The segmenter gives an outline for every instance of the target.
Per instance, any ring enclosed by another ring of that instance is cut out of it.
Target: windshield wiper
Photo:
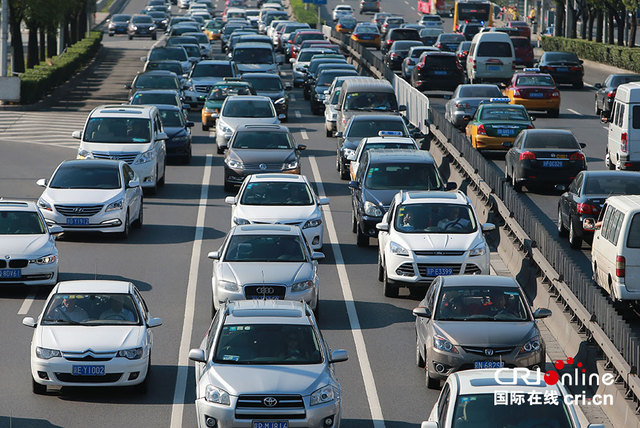
[[[83,323],[69,319],[65,320],[66,319],[43,319],[44,322],[59,323],[71,324],[76,325],[83,325]]]

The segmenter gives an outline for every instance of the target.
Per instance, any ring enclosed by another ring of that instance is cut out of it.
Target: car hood
[[[395,111],[383,110],[375,110],[350,110],[342,111],[342,117],[348,122],[349,119],[356,115],[362,114],[371,115],[399,115],[399,113]]]
[[[236,208],[234,215],[241,218],[263,222],[280,223],[289,223],[297,221],[305,221],[312,218],[320,217],[320,213],[315,205],[303,206],[262,206],[241,205]]]
[[[194,77],[190,79],[193,85],[212,85],[223,81],[223,77],[208,76],[205,76],[201,77]]]
[[[232,148],[229,152],[229,157],[240,160],[244,163],[272,163],[283,162],[295,156],[295,152],[293,149],[280,150],[272,149],[258,150],[260,149],[236,149]]]
[[[402,233],[401,238],[408,248],[419,250],[434,250],[467,251],[482,242],[482,236],[477,232],[458,234],[434,233]]]
[[[261,72],[267,73],[268,72],[273,72],[276,68],[276,64],[256,64],[236,63],[236,68],[240,73]]]
[[[275,117],[262,118],[248,117],[224,117],[220,120],[226,125],[234,130],[239,126],[245,124],[259,125],[264,124],[280,124],[279,120]]]
[[[78,204],[82,205],[103,204],[110,200],[119,196],[122,190],[118,189],[61,189],[47,188],[42,196],[46,200],[58,204]]]
[[[63,352],[83,352],[89,350],[97,352],[113,352],[118,350],[134,348],[140,346],[141,337],[143,330],[143,326],[83,326],[79,325],[63,326],[59,325],[53,326],[46,325],[38,327],[39,337],[34,341],[36,346],[59,350]]]
[[[13,258],[33,257],[35,255],[42,256],[57,252],[55,249],[55,244],[49,239],[49,235],[45,233],[46,234],[30,235],[23,234],[17,235],[0,235],[0,256],[5,257],[7,254]]]
[[[110,154],[132,153],[136,152],[143,153],[151,148],[151,142],[141,143],[122,143],[88,142],[82,142],[79,148],[95,152],[102,152]]]
[[[364,189],[364,200],[374,203],[379,206],[383,206],[386,210],[390,204],[393,198],[401,189],[400,188],[396,189],[392,189],[376,190]]]
[[[494,321],[490,322],[480,321],[434,321],[434,329],[436,334],[444,335],[451,343],[463,346],[473,346],[502,347],[522,345],[529,339],[536,328],[534,323],[530,321],[524,322],[504,322]]]
[[[343,142],[343,147],[355,150],[358,146],[361,141],[364,137],[346,137]]]
[[[313,277],[313,268],[311,263],[305,262],[276,262],[272,263],[258,262],[224,262],[221,267],[221,278],[233,280],[238,284],[282,284],[289,285],[298,282],[308,280]]]
[[[279,99],[285,97],[285,92],[283,91],[256,91],[256,95],[261,96],[265,96],[270,98],[274,101]]]

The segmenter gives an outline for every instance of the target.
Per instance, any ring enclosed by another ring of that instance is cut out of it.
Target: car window
[[[121,180],[118,165],[104,166],[85,164],[72,164],[65,164],[58,168],[51,180],[49,187],[56,189],[117,189],[121,187]]]
[[[395,229],[403,233],[437,233],[458,234],[471,233],[477,231],[477,221],[471,207],[467,205],[439,203],[419,203],[402,205],[397,208],[394,225]]]
[[[238,100],[231,101],[227,100],[224,105],[222,116],[233,117],[256,118],[262,118],[275,117],[275,113],[270,101],[258,100],[252,100],[244,99],[240,101]]]
[[[626,175],[622,177],[614,175],[594,176],[589,176],[586,180],[584,190],[584,194],[600,195],[605,194],[609,196],[614,195],[635,194],[640,187],[640,176],[636,177],[637,176]]]
[[[139,75],[135,82],[135,89],[180,89],[176,78],[171,75],[166,76],[143,74]]]
[[[236,134],[231,144],[231,148],[236,149],[284,150],[290,150],[294,148],[294,145],[290,134],[286,132],[273,132],[241,131]]]
[[[517,287],[478,286],[453,286],[443,288],[437,303],[434,319],[440,321],[508,321],[517,322],[530,321],[530,316],[526,308],[525,300]]]
[[[640,105],[635,105],[633,106],[632,115],[632,125],[633,129],[640,129]]]
[[[244,205],[289,206],[306,206],[314,204],[314,199],[312,194],[306,183],[302,182],[255,182],[248,183],[241,195],[240,203]]]
[[[159,105],[163,104],[178,106],[178,100],[176,94],[170,93],[151,93],[144,91],[146,92],[140,92],[135,94],[131,101],[131,105],[144,105],[142,104]]]
[[[537,133],[535,132],[529,132],[526,139],[525,147],[528,149],[567,149],[580,150],[580,147],[572,133],[565,132],[552,134],[544,132]]]
[[[205,356],[209,357],[213,347],[213,341],[214,341],[217,329],[217,325],[220,318],[220,311],[216,311],[216,313],[212,320],[212,321],[206,333],[207,338],[206,343]]]
[[[627,248],[640,248],[640,213],[635,213],[631,221],[627,237]]]
[[[365,111],[369,110],[386,111],[398,111],[398,106],[396,97],[394,92],[366,92],[361,93],[357,92],[353,92],[346,94],[344,105],[344,110],[356,110]]]
[[[415,190],[438,190],[442,188],[442,184],[439,176],[434,164],[428,163],[389,163],[385,164],[371,165],[368,170],[365,182],[366,188],[372,190],[387,190],[392,189]]]
[[[622,127],[624,122],[625,104],[620,103],[617,115],[617,119],[616,122],[617,126]]]
[[[281,79],[278,77],[259,77],[243,76],[242,79],[250,83],[256,91],[270,91],[275,92],[282,91],[283,87]]]
[[[132,143],[136,144],[149,142],[151,135],[151,124],[149,119],[135,118],[119,118],[91,117],[86,125],[84,136],[84,141],[91,142],[116,143]]]
[[[526,75],[524,76],[519,76],[516,80],[516,85],[521,86],[550,86],[554,87],[555,85],[553,80],[551,76],[537,75]]]
[[[165,110],[161,109],[160,112],[162,123],[164,126],[171,127],[185,127],[183,116],[181,112],[177,110]]]
[[[306,262],[306,254],[303,246],[298,236],[290,235],[233,235],[230,240],[225,252],[224,259],[225,262]]]
[[[426,297],[426,307],[433,313],[436,291],[438,288],[440,283],[440,279],[436,279],[429,288]]]
[[[449,406],[450,394],[450,388],[448,383],[445,383],[440,395],[440,398],[438,402],[438,419],[440,427],[446,427],[446,419],[447,411]]]
[[[480,116],[480,120],[485,121],[528,121],[530,120],[527,114],[526,109],[515,107],[501,106],[499,107],[485,107],[483,108]]]
[[[170,60],[187,61],[188,59],[187,55],[185,50],[181,48],[159,48],[152,50],[149,56],[149,60]]]
[[[131,295],[127,294],[103,293],[90,293],[74,294],[56,293],[49,302],[41,321],[42,325],[123,325],[140,325],[141,321],[137,307]]]
[[[500,89],[496,86],[483,86],[477,87],[477,85],[468,85],[461,88],[458,96],[462,98],[469,97],[474,97],[483,98],[500,97],[501,95]]]
[[[40,217],[37,212],[29,211],[16,211],[2,210],[0,213],[0,235],[39,234],[44,234],[47,230]]]
[[[510,43],[504,42],[490,42],[480,42],[478,45],[476,57],[509,57],[513,56],[512,48]]]
[[[232,77],[233,75],[231,64],[204,64],[200,63],[195,66],[191,74],[191,77]]]

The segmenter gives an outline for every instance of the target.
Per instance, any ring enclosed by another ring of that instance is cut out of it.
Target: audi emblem
[[[493,356],[494,352],[494,350],[490,348],[486,348],[484,351],[484,354],[487,356]]]
[[[268,295],[274,294],[275,291],[273,287],[269,287],[264,286],[256,288],[256,292],[259,294],[264,295],[270,294]]]
[[[270,397],[265,397],[263,400],[264,405],[268,407],[273,407],[277,405],[278,404],[278,400],[274,397],[268,396]]]
[[[261,170],[265,170],[267,169],[267,165],[263,163],[261,163],[260,165],[259,163],[259,167]]]

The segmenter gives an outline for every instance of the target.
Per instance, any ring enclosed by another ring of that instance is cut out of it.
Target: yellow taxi
[[[493,98],[486,102],[481,102],[473,116],[470,120],[466,127],[466,134],[474,148],[478,150],[508,150],[513,144],[513,142],[520,132],[525,129],[530,129],[534,127],[532,122],[534,118],[530,116],[525,106],[509,104],[510,98]]]
[[[554,80],[550,74],[544,73],[538,73],[539,69],[523,69],[525,71],[514,74],[509,84],[503,91],[503,95],[509,98],[511,104],[516,104],[523,105],[527,110],[544,111],[551,117],[558,117],[559,113],[561,99],[559,91]]]
[[[205,27],[204,25],[203,32],[206,34],[210,41],[215,40],[219,40],[221,36],[221,32],[223,27],[223,23],[221,18],[215,18],[206,22]]]

